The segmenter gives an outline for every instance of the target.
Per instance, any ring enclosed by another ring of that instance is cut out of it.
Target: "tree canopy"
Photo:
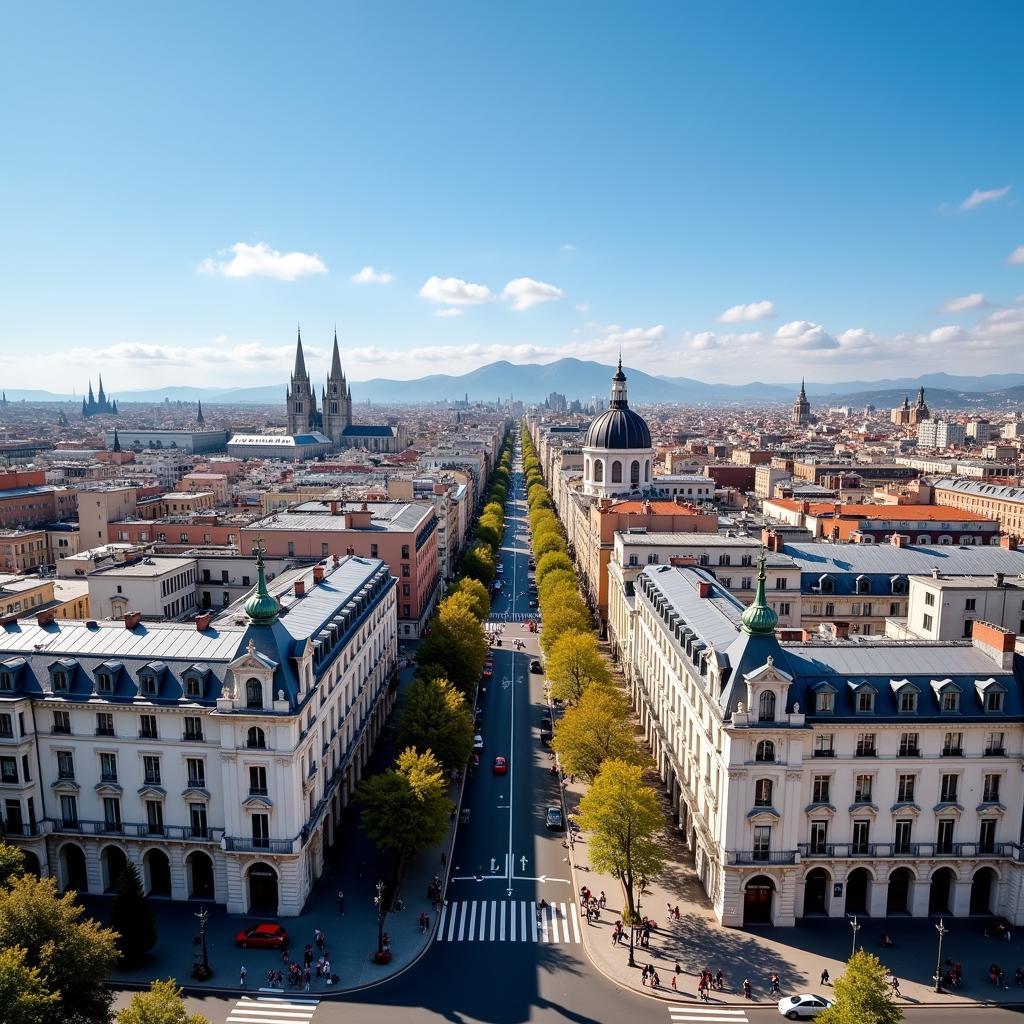
[[[559,569],[573,571],[573,566],[567,555],[561,552],[550,552],[537,560],[535,577],[539,589],[544,578],[548,573]]]
[[[580,776],[589,783],[593,782],[605,762],[613,759],[632,764],[640,762],[634,735],[634,728],[629,716],[628,702],[622,692],[611,685],[595,683],[586,687],[576,705],[568,709],[558,721],[552,745],[559,757],[563,772]]]
[[[569,629],[561,634],[547,652],[545,671],[551,685],[551,693],[554,698],[573,704],[577,703],[592,683],[610,683],[611,676],[593,633]]]
[[[405,689],[403,709],[397,725],[397,742],[400,748],[414,747],[421,750],[431,750],[444,767],[451,769],[465,765],[472,751],[474,722],[472,714],[461,692],[445,679],[417,678]]]
[[[554,646],[564,633],[572,631],[583,633],[588,632],[591,628],[590,616],[580,602],[576,604],[569,604],[545,612],[540,642],[541,648],[548,657]]]
[[[480,621],[475,615],[473,598],[467,593],[453,593],[441,602],[437,615],[430,622],[431,631],[418,645],[416,657],[419,666],[436,665],[444,669],[444,676],[466,694],[475,686],[481,675],[488,648],[486,637]]]
[[[845,972],[834,980],[834,1005],[815,1018],[821,1024],[896,1024],[903,1020],[903,1010],[890,999],[891,990],[888,981],[888,972],[876,955],[858,949],[847,962]]]
[[[462,557],[461,566],[463,573],[477,579],[488,587],[493,582],[496,571],[496,564],[494,552],[488,544],[479,542],[466,550]]]
[[[0,886],[4,886],[12,879],[24,873],[24,859],[21,851],[16,847],[0,840]]]
[[[464,577],[450,589],[450,594],[461,593],[469,598],[472,611],[479,621],[483,622],[490,613],[490,601],[487,589],[479,580],[469,577]]]
[[[209,1024],[208,1019],[202,1015],[189,1013],[182,998],[182,991],[171,978],[164,981],[153,980],[150,991],[136,993],[128,1006],[118,1012],[115,1019],[117,1024]]]
[[[124,966],[136,967],[145,962],[147,955],[156,943],[157,938],[156,921],[152,908],[143,891],[137,868],[130,860],[121,872],[116,884],[116,891],[111,910],[111,927],[118,935],[117,944]]]
[[[0,1018],[7,1024],[45,1024],[56,1019],[55,1014],[59,997],[48,990],[38,970],[27,965],[27,952],[21,947],[0,948]]]

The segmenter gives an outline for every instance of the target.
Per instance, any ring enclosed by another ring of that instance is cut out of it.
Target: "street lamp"
[[[949,930],[945,928],[943,919],[940,918],[939,923],[935,926],[939,936],[936,968],[934,977],[935,983],[934,992],[942,992],[941,981],[942,947],[944,936]]]
[[[375,885],[377,896],[373,899],[377,909],[378,933],[377,958],[383,956],[384,948],[383,928],[385,917],[383,899],[383,891],[385,887],[385,883],[380,879]]]
[[[852,942],[851,957],[855,954],[857,942],[857,934],[861,927],[858,922],[856,915],[854,915],[850,921],[850,925],[852,930],[853,936]]]
[[[197,980],[204,981],[209,979],[213,972],[209,965],[206,933],[208,920],[208,911],[204,908],[193,915],[199,923],[199,932],[193,943],[201,946],[201,952],[193,955],[195,960],[192,970],[192,976]]]
[[[637,924],[636,920],[630,922],[630,934],[629,957],[628,964],[631,968],[636,966],[634,955],[634,941]],[[636,898],[635,902],[636,908],[636,918],[642,920],[641,913],[641,898],[646,881],[646,879],[642,878],[639,881],[639,893]]]

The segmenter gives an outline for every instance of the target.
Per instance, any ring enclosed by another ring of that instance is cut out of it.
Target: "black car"
[[[530,672],[534,674],[542,674],[543,670],[540,661],[536,659],[532,659],[530,663]]]
[[[538,608],[538,601],[536,596],[531,596],[529,600],[529,608]]]
[[[552,720],[549,716],[545,716],[541,719],[540,726],[541,737],[550,739],[553,734],[553,727]]]
[[[564,821],[561,809],[556,806],[550,806],[546,808],[545,819],[545,826],[550,831],[560,831],[564,830]]]

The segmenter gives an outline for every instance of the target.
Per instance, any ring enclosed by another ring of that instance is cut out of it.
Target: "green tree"
[[[483,622],[490,613],[490,601],[487,589],[480,581],[470,577],[465,577],[452,587],[450,593],[460,593],[465,595],[469,598],[472,611],[479,621]]]
[[[437,614],[430,622],[431,631],[418,645],[416,657],[420,666],[436,665],[442,668],[445,676],[465,693],[469,692],[480,678],[488,648],[486,637],[480,621],[475,615],[473,599],[465,593],[456,593],[448,596],[442,601]]]
[[[610,760],[605,762],[594,781],[580,802],[577,817],[580,827],[588,833],[590,864],[593,869],[612,875],[620,880],[627,897],[629,921],[637,921],[635,897],[636,886],[640,879],[652,879],[665,867],[660,836],[663,820],[656,794],[643,782],[642,768],[619,760]]]
[[[578,587],[575,573],[570,570],[558,569],[547,573],[537,589],[540,602],[542,606],[551,591],[565,587],[572,591],[578,593]]]
[[[54,878],[39,879],[27,874],[12,881],[8,889],[0,891],[0,947],[23,948],[26,952],[25,964],[38,970],[46,990],[55,994],[58,1000],[46,1015],[46,1024],[107,1024],[112,995],[103,982],[117,960],[116,933],[89,919],[80,920],[84,911],[75,902],[73,892],[58,897]]]
[[[480,519],[476,527],[475,534],[477,538],[492,549],[497,550],[500,545],[501,535],[501,527]]]
[[[591,628],[591,621],[588,613],[579,606],[567,605],[544,613],[543,626],[540,641],[540,646],[547,657],[564,633],[570,632],[587,633]]]
[[[430,749],[445,767],[453,768],[465,765],[472,751],[474,728],[473,716],[462,694],[446,679],[418,679],[411,683],[405,691],[403,709],[397,726],[397,742],[400,748],[414,747],[421,750]]]
[[[495,517],[499,523],[503,521],[504,513],[503,504],[496,501],[490,501],[484,507],[481,514],[482,517]]]
[[[558,533],[549,532],[534,540],[533,551],[536,558],[540,558],[551,552],[556,552],[565,553],[567,549],[565,541]]]
[[[202,1015],[189,1013],[182,998],[182,991],[171,978],[164,981],[156,980],[152,981],[150,991],[136,993],[128,1006],[118,1012],[115,1019],[117,1024],[209,1024],[208,1019]]]
[[[137,868],[129,861],[119,876],[111,911],[110,927],[118,934],[118,947],[123,965],[135,968],[143,964],[157,940],[156,920],[151,906],[143,891]]]
[[[494,552],[487,544],[479,543],[467,549],[462,558],[461,567],[463,573],[477,579],[488,586],[493,582],[496,570],[496,564]]]
[[[7,1024],[44,1024],[55,1019],[54,1015],[58,1001],[57,995],[48,991],[38,970],[26,964],[26,951],[21,947],[0,948],[0,1018]]]
[[[552,746],[559,756],[562,767],[565,772],[583,777],[588,783],[593,782],[603,763],[612,759],[634,764],[640,762],[627,700],[621,691],[611,685],[593,683],[585,689],[575,706],[568,709],[558,722]]]
[[[420,754],[415,748],[407,748],[399,755],[395,767],[363,780],[356,791],[356,798],[362,809],[361,823],[364,832],[380,849],[393,850],[399,855],[400,863],[413,853],[434,846],[445,837],[452,805],[446,796],[441,764],[430,750]]]
[[[0,886],[6,885],[8,881],[24,873],[24,859],[22,853],[17,847],[0,841]]]
[[[821,1024],[897,1024],[904,1019],[903,1010],[891,1000],[887,970],[874,954],[858,949],[847,962],[845,972],[834,980],[834,1005],[815,1018]]]
[[[573,565],[566,554],[559,552],[550,552],[537,560],[535,577],[539,587],[548,573],[558,569],[573,571]]]
[[[554,698],[573,704],[578,704],[587,688],[594,684],[610,684],[611,676],[593,633],[569,629],[560,635],[547,652],[545,671],[551,685],[551,693]]]

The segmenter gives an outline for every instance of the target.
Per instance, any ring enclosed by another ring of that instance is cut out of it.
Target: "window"
[[[814,757],[834,757],[834,738],[833,734],[822,734],[815,734],[815,738]]]
[[[857,703],[856,707],[858,713],[869,713],[873,711],[874,705],[874,692],[868,689],[861,689],[857,694]]]
[[[163,823],[163,811],[162,802],[158,800],[146,800],[147,830],[148,834],[162,835],[164,830]]]
[[[775,750],[773,741],[769,740],[762,740],[756,745],[755,760],[761,762],[774,762],[775,758]]]
[[[979,841],[979,848],[981,853],[993,853],[995,844],[996,821],[992,819],[981,820],[980,826]]]
[[[783,590],[787,589],[787,580],[781,577],[777,577],[775,581],[775,590]]]
[[[401,559],[408,559],[410,556],[410,546],[407,544],[403,544],[401,550]]]
[[[263,691],[262,684],[259,679],[252,678],[246,681],[246,707],[249,709],[263,709]]]
[[[67,780],[73,780],[75,776],[74,759],[72,751],[57,751],[58,779]]]
[[[897,802],[904,803],[914,803],[915,795],[916,776],[912,774],[901,774],[898,778]]]
[[[930,607],[934,607],[935,603],[935,596],[934,592],[925,592],[924,598],[924,602],[926,606]]]
[[[965,611],[972,611],[976,610],[976,598],[967,598],[965,602]]]
[[[855,853],[864,853],[868,852],[869,844],[870,821],[865,819],[862,819],[853,821],[852,836],[852,846]]]
[[[821,690],[816,695],[816,711],[819,713],[830,713],[834,711],[834,693],[830,690]]]
[[[205,763],[203,759],[199,758],[186,758],[187,783],[190,788],[205,788],[206,783],[205,776]]]
[[[941,711],[945,713],[948,712],[956,712],[959,708],[959,692],[953,689],[949,689],[942,693]]]
[[[639,485],[640,479],[640,465],[638,460],[632,460],[630,468],[630,482],[632,487],[635,488]]]
[[[157,686],[156,677],[154,673],[148,671],[140,673],[140,691],[143,696],[155,696],[157,693]]]
[[[77,798],[72,795],[62,795],[60,799],[61,807],[62,827],[65,829],[78,829]]]
[[[17,761],[15,757],[2,757],[0,760],[0,783],[11,785],[15,785],[19,783]]]
[[[103,813],[104,831],[111,832],[122,832],[122,824],[120,802],[119,798],[113,797],[105,797],[103,800]]]
[[[68,680],[67,673],[61,670],[53,672],[53,687],[55,692],[67,692],[68,688]]]
[[[775,721],[776,698],[774,692],[770,691],[764,691],[759,698],[759,721]]]
[[[0,738],[13,738],[13,726],[11,716],[6,714],[0,715]]]
[[[183,739],[187,741],[203,741],[202,719],[192,716],[184,718],[184,730]]]
[[[834,608],[834,602],[826,602],[824,605],[824,613],[825,617],[831,617],[835,615]]]
[[[253,814],[251,823],[252,827],[252,832],[253,846],[257,848],[269,848],[269,816],[265,814]]]
[[[1002,691],[990,690],[985,694],[985,712],[1001,712],[1003,709],[1003,695]]]
[[[864,577],[857,578],[856,587],[856,593],[859,595],[871,593],[871,588],[870,581]]]
[[[829,803],[830,799],[830,788],[831,776],[827,775],[816,775],[813,777],[812,790],[812,803]]]
[[[264,795],[268,794],[266,768],[263,766],[249,766],[249,792],[253,795]]]
[[[872,757],[876,756],[875,738],[875,733],[865,733],[863,734],[858,734],[856,746],[856,756],[861,757]]]
[[[940,802],[947,803],[953,803],[957,802],[958,781],[959,776],[957,774],[947,773],[941,776],[940,791]]]
[[[954,819],[940,819],[938,824],[936,848],[936,852],[945,854],[952,853],[953,845],[953,836],[955,823]]]
[[[943,741],[942,756],[963,756],[962,739],[962,732],[945,732]]]
[[[190,675],[185,678],[186,695],[190,697],[202,697],[202,679],[194,675]]]
[[[378,558],[378,544],[370,544],[370,558]]]
[[[113,736],[115,733],[112,713],[101,712],[96,715],[96,734],[104,736]]]
[[[770,847],[771,833],[771,826],[755,826],[753,838],[753,860],[768,860]]]
[[[899,756],[905,757],[910,756],[914,757],[919,756],[919,733],[902,733],[900,739],[899,752]]]
[[[614,460],[611,465],[611,483],[622,483],[622,466],[620,460]]]
[[[1002,732],[990,732],[986,734],[985,754],[989,756],[1005,756],[1004,735]]]
[[[900,702],[899,709],[901,713],[912,713],[917,711],[918,693],[908,688],[900,692]]]
[[[116,783],[118,779],[117,761],[115,753],[100,753],[100,774],[102,782]]]
[[[101,671],[97,673],[97,691],[100,693],[109,694],[113,692],[113,677],[111,673],[107,671]]]
[[[772,780],[766,779],[759,779],[755,784],[755,798],[754,803],[756,807],[772,807],[772,799],[773,785]]]
[[[872,787],[873,777],[870,775],[858,775],[855,779],[854,803],[870,803],[872,796]]]
[[[899,853],[909,853],[911,849],[911,845],[912,819],[898,819],[895,823],[894,852]]]
[[[828,824],[827,820],[819,820],[810,822],[810,852],[820,854],[825,852],[827,843],[827,834]]]
[[[986,774],[984,778],[983,795],[983,802],[988,803],[997,803],[999,800],[1000,784],[1001,775],[997,774]]]
[[[890,602],[889,607],[889,616],[894,617],[900,615],[900,606],[899,602]]]
[[[933,627],[933,617],[928,614],[923,614],[922,619],[922,628],[926,631],[931,631]]]
[[[190,819],[190,829],[193,838],[207,838],[208,834],[207,816],[205,803],[189,803]]]
[[[145,784],[157,786],[161,785],[161,776],[160,761],[159,757],[151,755],[145,755],[143,758],[144,780]]]
[[[70,716],[68,711],[57,710],[53,712],[53,719],[52,732],[56,734],[71,734]]]
[[[156,715],[144,714],[140,716],[140,725],[139,734],[140,738],[148,738],[153,739],[158,738]]]
[[[251,749],[266,749],[266,744],[265,733],[260,727],[250,727],[247,732],[246,746]]]

